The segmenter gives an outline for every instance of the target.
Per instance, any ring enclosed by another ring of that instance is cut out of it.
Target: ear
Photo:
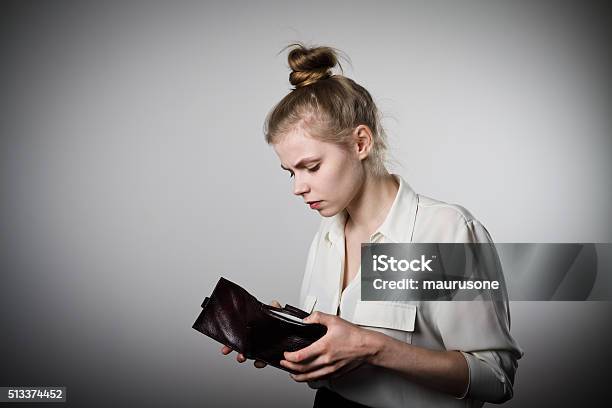
[[[358,125],[353,132],[353,136],[355,141],[355,152],[357,153],[359,160],[363,160],[368,157],[372,148],[373,144],[373,137],[372,133],[370,129],[367,125]]]

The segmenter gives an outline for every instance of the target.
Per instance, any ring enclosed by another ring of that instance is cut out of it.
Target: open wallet
[[[192,327],[207,336],[243,354],[246,358],[260,360],[270,365],[289,372],[294,372],[280,365],[284,351],[295,351],[308,346],[326,334],[327,328],[320,324],[311,324],[301,321],[310,314],[289,304],[279,308],[262,303],[240,286],[226,279],[221,276],[210,297],[205,298],[202,304],[202,310]]]

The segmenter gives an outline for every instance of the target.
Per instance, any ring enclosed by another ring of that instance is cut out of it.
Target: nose
[[[294,181],[294,194],[300,196],[309,191],[309,188],[307,184],[303,181],[296,175]]]

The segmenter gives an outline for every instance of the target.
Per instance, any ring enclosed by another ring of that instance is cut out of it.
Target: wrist
[[[375,365],[379,365],[380,360],[382,355],[383,355],[385,346],[384,337],[381,333],[371,330],[363,329],[363,338],[365,350],[365,360],[368,364]]]

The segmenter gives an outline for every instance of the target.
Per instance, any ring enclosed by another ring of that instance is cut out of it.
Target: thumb
[[[325,325],[328,321],[329,317],[330,316],[322,312],[316,311],[315,312],[311,314],[302,320],[306,323],[311,323],[309,324],[317,323]]]

